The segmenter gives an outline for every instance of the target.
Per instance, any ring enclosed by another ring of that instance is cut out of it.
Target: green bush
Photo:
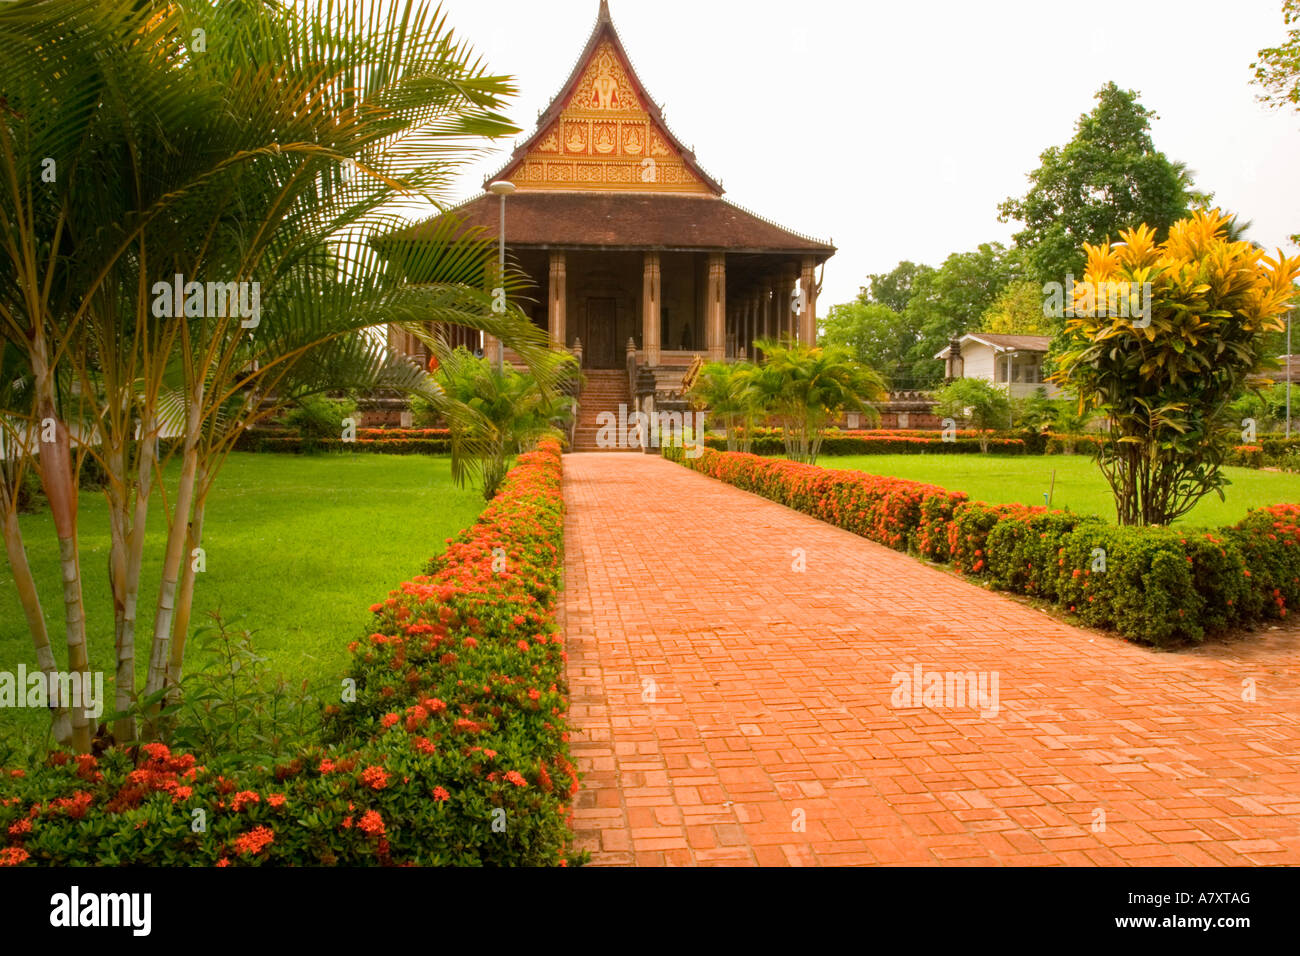
[[[339,440],[343,436],[345,420],[352,419],[355,423],[357,416],[357,403],[351,399],[333,399],[318,395],[301,398],[285,417],[285,424],[296,431],[301,439],[306,443],[325,440]]]
[[[947,528],[948,551],[953,568],[961,573],[980,575],[987,573],[987,540],[989,534],[999,521],[1008,516],[1026,513],[1031,510],[1022,505],[1012,504],[989,505],[983,502],[966,502],[955,508],[952,520]]]
[[[993,587],[1054,601],[1059,599],[1059,569],[1062,565],[1062,550],[1064,538],[1082,524],[1106,526],[1100,518],[1056,510],[1034,509],[1003,518],[990,531],[986,540],[987,566]]]
[[[417,395],[410,398],[410,408],[412,415],[412,428],[427,429],[445,427],[445,422],[440,412],[429,400]]]

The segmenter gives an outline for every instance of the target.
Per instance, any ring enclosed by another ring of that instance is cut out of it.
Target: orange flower
[[[369,810],[364,813],[356,826],[371,836],[378,836],[386,833],[386,828],[381,816],[377,811]]]
[[[389,778],[387,773],[382,767],[376,766],[369,766],[361,774],[362,782],[373,789],[377,790],[381,790],[387,787]]]
[[[258,854],[274,841],[274,833],[269,827],[259,826],[235,839],[233,847],[236,852],[242,854]]]

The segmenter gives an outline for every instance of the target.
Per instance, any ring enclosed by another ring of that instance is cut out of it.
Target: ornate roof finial
[[[612,19],[610,13],[608,5],[608,0],[601,0],[598,16],[598,22],[611,22]]]

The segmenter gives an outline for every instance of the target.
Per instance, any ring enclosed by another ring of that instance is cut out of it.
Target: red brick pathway
[[[1300,858],[1300,628],[1277,629],[1247,641],[1163,654],[1081,630],[880,546],[657,458],[609,454],[566,456],[566,625],[576,753],[585,776],[574,819],[579,842],[597,864],[1000,864],[1139,865],[1298,864]],[[978,708],[892,707],[893,674],[922,670],[998,673],[999,712],[983,718]],[[806,572],[794,572],[795,548],[806,554]],[[1253,680],[1257,702],[1242,701],[1246,680]]]

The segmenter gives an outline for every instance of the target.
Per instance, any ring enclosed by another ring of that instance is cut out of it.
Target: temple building
[[[484,185],[484,193],[446,213],[496,239],[499,229],[499,200],[486,186],[502,179],[517,187],[505,202],[507,251],[513,266],[528,275],[534,290],[517,302],[557,345],[579,355],[589,383],[616,383],[616,369],[641,408],[671,394],[696,355],[712,361],[753,357],[756,338],[788,338],[811,344],[816,341],[818,272],[835,252],[833,245],[789,230],[725,200],[723,188],[665,123],[661,109],[642,86],[603,0],[596,23],[571,75],[540,117],[536,129]],[[437,229],[438,216],[398,234],[413,241]],[[417,352],[414,341],[397,344]]]

